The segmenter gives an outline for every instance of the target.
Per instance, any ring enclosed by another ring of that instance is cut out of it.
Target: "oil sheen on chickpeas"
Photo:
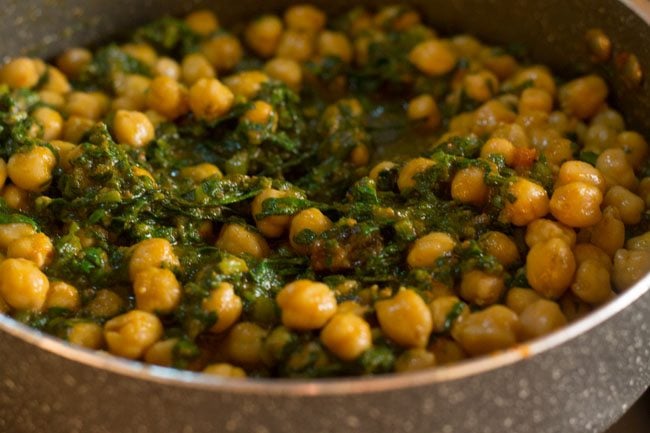
[[[36,58],[13,58],[0,68],[0,312],[77,345],[149,363],[229,377],[311,377],[367,375],[431,368],[503,350],[552,332],[605,303],[650,271],[650,167],[647,141],[610,105],[607,81],[595,74],[558,78],[544,65],[526,63],[517,52],[484,44],[470,35],[439,35],[416,10],[401,6],[354,10],[336,17],[310,5],[297,5],[279,13],[259,15],[232,32],[210,10],[198,10],[183,18],[165,17],[135,30],[130,37],[92,50],[73,46],[49,63]]]

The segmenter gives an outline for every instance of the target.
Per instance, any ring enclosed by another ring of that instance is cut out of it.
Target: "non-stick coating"
[[[351,381],[346,385],[353,393],[320,393],[318,385],[301,387],[300,395],[264,391],[264,385],[251,390],[233,390],[231,385],[204,387],[167,379],[141,379],[115,371],[98,368],[57,355],[57,343],[41,340],[53,350],[39,348],[12,334],[0,330],[0,432],[178,433],[229,432],[265,433],[274,432],[402,432],[483,433],[517,432],[552,433],[601,432],[623,413],[650,383],[650,292],[640,287],[635,301],[603,323],[562,344],[524,360],[478,374],[469,374],[447,380],[425,381],[419,385],[408,379],[403,386],[379,391],[366,380]],[[583,38],[587,29],[599,26],[611,37],[616,53],[636,53],[646,71],[650,66],[650,27],[620,2],[611,0],[496,1],[492,0],[413,1],[439,30],[448,31],[466,30],[494,43],[517,41],[530,48],[531,57],[568,73],[592,68]],[[67,46],[101,42],[165,12],[176,14],[195,8],[202,2],[162,0],[123,0],[101,1],[67,0],[6,0],[0,10],[0,43],[6,56],[26,53],[50,56]],[[627,88],[613,71],[612,63],[598,68],[611,79],[617,101],[635,128],[650,132],[650,92],[647,81],[639,88]],[[211,1],[223,22],[231,22],[269,10],[282,10],[290,1]],[[313,1],[334,12],[349,8],[352,2],[337,0]],[[642,8],[647,2],[629,0]]]

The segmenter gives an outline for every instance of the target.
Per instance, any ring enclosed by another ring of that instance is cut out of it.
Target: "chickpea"
[[[0,249],[5,250],[10,246],[16,241],[24,237],[31,236],[36,233],[35,228],[31,224],[21,223],[10,223],[6,224],[0,224]]]
[[[32,88],[37,84],[40,78],[40,74],[35,61],[32,59],[24,57],[20,57],[11,60],[0,68],[0,83],[7,84],[11,89],[24,88]]]
[[[467,358],[467,355],[460,345],[452,339],[445,337],[437,337],[429,347],[428,350],[432,352],[435,358],[435,363],[438,365],[445,365],[455,363]]]
[[[51,283],[44,305],[45,309],[56,308],[63,308],[72,311],[77,311],[79,308],[81,303],[78,290],[73,286],[62,281],[56,281]]]
[[[481,158],[488,159],[492,155],[501,156],[506,164],[510,166],[514,162],[515,154],[515,146],[508,140],[504,138],[491,138],[482,146],[480,154]]]
[[[647,159],[649,152],[648,144],[644,137],[638,133],[633,131],[624,131],[617,135],[615,146],[624,150],[629,164],[635,169],[641,168],[645,160]]]
[[[592,151],[599,153],[603,150],[614,146],[616,142],[617,132],[613,129],[607,126],[600,124],[592,124],[587,130],[583,138],[585,150]]]
[[[577,181],[566,184],[556,188],[550,201],[550,209],[553,216],[566,225],[572,227],[587,227],[592,226],[598,222],[601,218],[601,214],[600,205],[603,199],[602,193],[600,189],[592,184]]]
[[[424,172],[435,164],[433,160],[421,157],[420,158],[416,158],[409,161],[401,168],[397,182],[399,188],[401,192],[405,192],[415,187],[416,185],[416,181],[415,177],[419,174]]]
[[[281,198],[289,196],[286,192],[268,188],[259,193],[252,202],[251,205],[252,215],[256,223],[258,229],[265,237],[274,238],[280,237],[290,225],[291,221],[291,215],[274,215],[258,219],[257,215],[261,213],[263,209],[263,205],[264,201],[270,198]]]
[[[569,246],[563,239],[557,238],[553,238],[547,241],[538,243],[532,246],[527,256],[526,263],[526,276],[531,287],[543,296],[549,298],[559,298],[569,286],[571,284],[576,267],[575,257]]]
[[[558,304],[555,302],[543,299],[534,302],[525,308],[519,317],[523,339],[533,339],[550,333],[566,325],[567,321]]]
[[[588,243],[580,243],[575,246],[574,253],[575,258],[578,265],[587,260],[592,260],[597,262],[606,270],[611,272],[612,266],[612,261],[609,255],[604,251],[595,245]]]
[[[621,220],[624,224],[633,225],[639,223],[645,208],[645,204],[644,200],[624,187],[616,185],[611,187],[606,193],[603,204],[606,206],[612,206],[618,210]]]
[[[248,229],[241,225],[231,223],[223,226],[217,240],[216,245],[219,248],[232,254],[239,255],[246,254],[259,259],[266,257],[270,254],[270,249],[265,239],[257,233]]]
[[[273,56],[278,47],[283,30],[283,25],[281,19],[274,15],[263,15],[248,25],[245,32],[245,39],[247,43],[255,53],[261,57],[266,58]]]
[[[235,293],[233,285],[227,282],[223,282],[218,285],[202,303],[202,310],[216,313],[217,319],[215,323],[210,329],[211,332],[218,333],[225,331],[238,321],[242,313],[243,307],[242,299]]]
[[[40,88],[41,90],[54,92],[62,95],[67,93],[71,91],[71,86],[66,77],[60,70],[52,66],[48,66],[46,69],[47,79]]]
[[[516,118],[515,113],[510,110],[511,109],[496,98],[485,103],[477,109],[473,116],[473,121],[472,132],[480,136],[486,134],[490,134],[502,125],[514,122]]]
[[[97,350],[101,349],[104,343],[103,331],[101,326],[98,323],[84,321],[82,322],[74,323],[67,331],[67,337],[68,342],[77,346],[83,347],[88,349]]]
[[[65,99],[63,95],[50,91],[44,90],[38,91],[38,95],[42,103],[48,105],[57,109],[58,110],[62,109],[65,103]]]
[[[311,33],[300,32],[293,30],[288,30],[283,33],[277,49],[277,57],[285,59],[290,59],[299,62],[304,62],[310,59],[314,53],[315,45],[314,37]]]
[[[625,247],[630,250],[650,250],[650,232],[645,232],[647,233],[628,239]]]
[[[50,143],[58,153],[59,159],[59,163],[62,168],[67,169],[71,168],[71,161],[77,152],[75,150],[77,146],[74,144],[69,142],[57,140],[50,141]]]
[[[605,108],[607,109],[602,110],[594,116],[591,122],[593,126],[593,124],[600,124],[608,127],[618,132],[622,132],[625,128],[625,122],[623,118],[620,113],[615,110],[610,108]]]
[[[324,31],[319,35],[317,43],[318,52],[321,57],[335,57],[346,63],[350,63],[352,59],[352,47],[350,42],[344,33],[331,31]]]
[[[216,165],[209,163],[201,163],[194,166],[186,167],[181,170],[181,175],[186,178],[190,179],[195,182],[198,183],[210,178],[216,178],[218,179],[224,177],[221,171]]]
[[[373,167],[370,171],[368,177],[376,182],[382,172],[390,170],[398,166],[390,161],[382,161]]]
[[[147,97],[152,84],[152,80],[142,75],[134,74],[129,74],[125,75],[120,75],[114,82],[115,91],[118,96],[129,102],[125,103],[133,106],[135,110],[141,111],[147,106]]]
[[[31,205],[31,198],[29,192],[12,184],[9,184],[4,187],[2,191],[2,197],[10,208],[19,210],[24,211],[29,209]]]
[[[64,125],[63,140],[73,143],[79,143],[87,133],[95,124],[93,120],[82,117],[76,116],[69,116]]]
[[[38,267],[31,261],[21,258],[8,258],[0,262],[0,295],[8,305],[17,310],[41,311],[45,304],[50,285],[46,275],[40,271]]]
[[[616,251],[624,246],[625,238],[625,228],[624,224],[621,220],[617,209],[612,207],[607,207],[603,212],[603,218],[591,229],[590,238],[591,243],[595,245],[607,253],[612,258]]]
[[[474,356],[482,355],[499,350],[504,350],[516,344],[521,325],[517,316],[513,311],[502,305],[494,305],[478,312],[472,313],[461,321],[457,322],[452,329],[452,336],[460,345],[464,351]]]
[[[426,347],[433,328],[433,324],[431,312],[421,297],[413,289],[401,289],[393,298],[376,302],[375,306],[377,317],[383,333],[398,344],[405,347]]]
[[[443,333],[449,330],[450,325],[453,325],[457,320],[461,320],[468,315],[470,311],[466,304],[465,304],[458,298],[456,296],[446,295],[435,299],[429,303],[429,307],[431,314],[433,325],[433,333]],[[455,317],[450,317],[451,313],[460,308],[458,315]]]
[[[478,167],[472,166],[458,170],[452,181],[451,188],[451,194],[452,198],[466,204],[471,204],[477,206],[482,206],[488,200],[489,189],[484,180],[485,174],[484,170]]]
[[[407,263],[413,268],[417,268],[421,267],[430,268],[435,266],[437,260],[441,257],[451,254],[457,242],[448,234],[443,232],[432,232],[416,240],[412,246],[407,257]]]
[[[51,263],[54,253],[54,247],[49,237],[41,232],[34,234],[19,238],[10,244],[7,250],[7,257],[28,259],[33,262],[38,268],[42,268],[50,263]]]
[[[137,243],[133,248],[129,262],[129,275],[132,282],[138,273],[151,267],[160,267],[165,266],[174,267],[179,266],[179,260],[175,253],[171,244],[166,239],[158,238],[152,238]]]
[[[116,317],[108,321],[104,326],[104,336],[110,353],[130,359],[140,359],[150,347],[162,337],[163,333],[163,326],[159,319],[154,315],[150,313],[138,310],[132,310],[124,314]]]
[[[236,37],[227,34],[223,34],[212,37],[201,45],[201,51],[216,70],[218,72],[223,72],[231,70],[239,63],[243,55],[243,50],[239,41]]]
[[[0,158],[0,190],[4,186],[8,176],[7,169],[7,165],[4,159]]]
[[[354,147],[350,153],[349,157],[349,161],[357,167],[362,167],[366,166],[369,162],[370,158],[370,153],[368,148],[365,144],[361,144]]]
[[[319,9],[311,5],[306,4],[302,4],[289,7],[284,14],[284,19],[289,29],[305,32],[316,33],[324,28],[327,18],[326,14]]]
[[[52,172],[56,165],[56,157],[48,147],[35,146],[25,152],[15,153],[11,156],[7,164],[7,169],[8,175],[12,182],[17,186],[28,191],[39,192],[47,188],[52,179]]]
[[[58,139],[62,134],[64,121],[63,118],[59,112],[53,109],[46,107],[39,107],[32,113],[32,117],[43,127],[43,134],[42,138],[47,141]]]
[[[304,279],[295,281],[287,285],[280,291],[276,297],[276,301],[282,312],[282,323],[290,329],[303,330],[319,329],[323,327],[328,320],[336,314],[337,302],[334,294],[328,286],[319,282]]]
[[[269,80],[269,77],[263,72],[255,70],[242,72],[228,77],[224,80],[224,84],[228,87],[237,98],[249,99],[254,97],[261,89],[263,84]]]
[[[540,219],[532,222],[528,225],[526,230],[525,241],[528,246],[531,247],[539,243],[547,241],[553,238],[559,238],[563,240],[571,247],[575,246],[576,242],[576,234],[573,229],[557,222],[546,219]]]
[[[118,110],[115,116],[113,126],[113,131],[118,142],[137,148],[143,147],[150,143],[155,138],[155,131],[153,125],[147,116],[141,112],[135,111]]]
[[[156,342],[145,352],[144,359],[146,363],[157,365],[171,367],[173,364],[174,353],[174,348],[178,342],[178,338],[171,338]]]
[[[505,267],[507,267],[519,261],[520,257],[518,249],[514,241],[509,237],[503,233],[496,231],[489,231],[481,236],[479,239],[479,244],[485,252],[495,257],[499,263]]]
[[[505,288],[504,280],[502,276],[492,275],[486,272],[479,270],[471,270],[463,274],[460,286],[460,296],[467,301],[479,306],[484,306],[494,304],[499,299]]]
[[[589,304],[596,305],[601,304],[609,299],[613,294],[610,282],[610,273],[607,268],[603,267],[600,261],[593,259],[587,259],[580,262],[576,273],[575,280],[571,286],[571,290],[576,297]]]
[[[56,60],[57,67],[70,78],[77,78],[85,69],[92,60],[93,56],[88,49],[75,47],[68,49],[61,54]]]
[[[236,379],[246,378],[246,372],[241,368],[232,365],[227,363],[219,363],[213,364],[207,366],[203,371],[204,374],[226,377]]]
[[[646,205],[646,207],[650,207],[650,177],[644,177],[639,184],[638,191],[639,196],[645,201]]]
[[[258,125],[269,128],[271,132],[275,132],[277,127],[278,117],[274,110],[273,106],[264,101],[259,100],[253,102],[253,106],[245,112],[241,119],[242,122],[246,122],[250,124]],[[251,144],[260,144],[263,139],[261,132],[256,128],[248,131],[248,138]]]
[[[556,93],[556,85],[553,77],[550,71],[544,66],[538,66],[540,65],[521,69],[513,78],[513,84],[516,86],[520,86],[528,81],[532,82],[534,88],[545,90],[550,95],[554,97]]]
[[[526,88],[522,93],[519,100],[518,109],[519,113],[527,113],[539,111],[546,113],[550,113],[553,108],[553,97],[546,90],[539,88],[533,88]]]
[[[556,183],[556,187],[566,185],[573,182],[582,182],[591,184],[597,187],[604,193],[606,189],[606,184],[605,179],[598,169],[583,161],[572,160],[563,163],[560,168]]]
[[[94,298],[85,306],[87,311],[93,318],[107,318],[115,316],[123,310],[125,302],[118,294],[111,290],[105,289],[97,291]]]
[[[345,361],[350,361],[356,359],[366,350],[372,346],[372,338],[370,326],[364,319],[352,313],[340,313],[334,315],[321,331],[320,338],[325,347],[341,359]]]
[[[151,267],[140,271],[136,274],[133,283],[133,290],[135,295],[137,308],[143,311],[165,314],[171,313],[179,304],[182,292],[181,286],[174,275],[170,270]]]
[[[166,76],[174,80],[178,81],[181,76],[181,66],[173,58],[167,57],[160,57],[154,65],[153,70],[153,76]]]
[[[499,86],[498,78],[491,72],[487,70],[483,70],[476,73],[470,73],[463,78],[463,88],[466,94],[472,99],[479,102],[485,102],[492,98],[497,93]]]
[[[407,350],[400,355],[395,362],[395,371],[399,373],[411,371],[416,371],[421,370],[435,366],[436,362],[436,358],[433,353],[421,348],[416,348]]]
[[[75,91],[69,94],[67,100],[65,107],[66,112],[71,116],[77,116],[92,120],[98,120],[105,115],[109,108],[109,100],[107,96],[100,92],[89,92],[91,93]]]
[[[294,91],[299,91],[302,85],[303,74],[302,73],[302,69],[299,63],[292,59],[280,58],[274,58],[265,64],[264,71],[269,77],[281,81]]]
[[[191,87],[189,94],[189,101],[190,107],[195,116],[201,119],[210,120],[214,120],[222,116],[228,112],[232,106],[234,101],[234,96],[230,89],[224,85],[217,79],[210,79],[202,78]]]
[[[425,74],[431,76],[440,76],[449,73],[456,65],[458,58],[446,42],[434,39],[430,39],[417,44],[410,52],[408,57],[410,62],[419,70]]]
[[[438,106],[434,98],[427,94],[423,94],[414,98],[409,102],[407,110],[407,117],[412,120],[426,120],[427,127],[435,128],[440,124],[441,116]]]
[[[549,210],[549,200],[546,192],[543,187],[523,177],[519,177],[509,186],[509,193],[516,199],[512,202],[508,201],[504,209],[506,220],[517,226],[524,226],[537,219],[545,216]]]
[[[215,32],[219,27],[219,23],[217,17],[212,11],[205,9],[201,9],[188,14],[185,18],[185,22],[191,30],[200,35],[205,36]]]
[[[263,361],[264,339],[268,332],[256,324],[251,322],[240,322],[233,326],[223,343],[223,348],[229,360],[241,365],[252,366],[260,365]]]
[[[535,291],[527,288],[513,287],[507,292],[505,304],[510,309],[519,315],[530,305],[541,299],[540,295]]]
[[[187,91],[180,83],[166,76],[158,76],[152,80],[147,97],[147,106],[164,116],[169,120],[173,120],[187,113],[189,109]]]
[[[319,210],[315,208],[310,208],[302,211],[295,215],[291,221],[289,235],[289,240],[293,249],[300,254],[306,254],[309,250],[307,245],[297,243],[295,239],[298,234],[305,230],[309,230],[317,235],[322,233],[332,227],[332,221]]]
[[[199,80],[204,78],[207,79],[212,79],[216,77],[216,73],[212,65],[204,55],[200,53],[193,53],[185,56],[182,61],[181,66],[181,72],[183,81],[186,85],[191,86]]]
[[[521,125],[514,123],[516,124],[504,124],[496,128],[492,133],[490,138],[502,138],[511,142],[515,148],[515,150],[520,149],[526,149],[530,147],[530,141],[526,132]],[[517,152],[514,152],[513,161],[511,162],[515,163]]]
[[[481,42],[473,36],[464,34],[463,34],[452,37],[450,41],[454,49],[460,56],[464,57],[473,58],[478,57],[481,53],[483,46]]]
[[[589,75],[572,81],[561,87],[559,93],[559,100],[563,111],[580,119],[588,119],[594,116],[600,109],[603,105],[608,95],[608,90],[607,85],[603,79],[595,75]]]
[[[623,291],[629,288],[646,276],[650,270],[650,251],[646,250],[642,250],[632,251],[623,249],[619,249],[614,256],[614,264],[612,274],[612,281],[617,290]]]

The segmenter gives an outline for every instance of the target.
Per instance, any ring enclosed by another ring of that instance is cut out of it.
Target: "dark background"
[[[605,433],[645,433],[650,432],[650,389],[645,392],[645,393],[619,421]]]

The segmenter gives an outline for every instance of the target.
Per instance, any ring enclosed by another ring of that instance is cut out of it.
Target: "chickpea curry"
[[[69,48],[50,64],[36,58],[11,58],[0,70],[0,313],[81,346],[148,363],[232,377],[324,377],[402,372],[444,365],[505,349],[549,333],[586,314],[634,284],[650,270],[650,167],[647,143],[608,102],[608,84],[598,75],[559,78],[543,65],[531,63],[520,48],[487,46],[469,35],[441,37],[410,7],[391,6],[372,11],[358,8],[335,18],[310,5],[295,5],[280,15],[263,15],[229,32],[211,11],[199,10],[181,19],[165,17],[143,26],[126,39],[93,49]]]

